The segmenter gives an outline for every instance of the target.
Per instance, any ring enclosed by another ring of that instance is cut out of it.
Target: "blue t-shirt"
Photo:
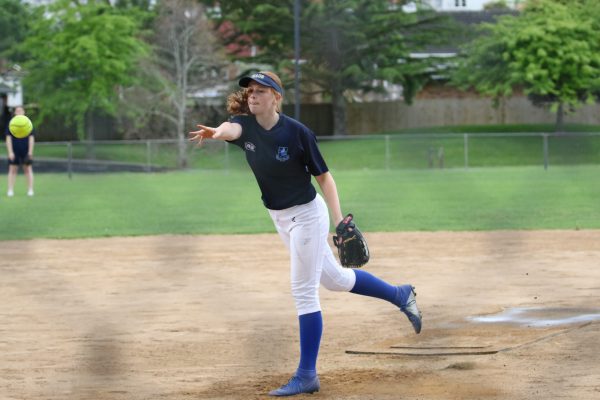
[[[311,175],[318,176],[328,171],[327,166],[318,148],[315,134],[301,123],[281,113],[277,124],[268,131],[260,126],[253,115],[243,115],[233,117],[230,122],[237,123],[242,126],[242,132],[239,138],[230,142],[242,148],[245,152],[247,161],[255,176],[262,194],[262,199],[265,207],[274,210],[285,209],[297,205],[305,204],[313,200],[317,193],[311,182]]]

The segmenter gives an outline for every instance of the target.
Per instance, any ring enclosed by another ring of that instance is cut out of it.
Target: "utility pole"
[[[294,44],[295,64],[294,83],[295,93],[294,116],[296,120],[300,121],[300,101],[301,103],[300,94],[300,0],[294,0]]]

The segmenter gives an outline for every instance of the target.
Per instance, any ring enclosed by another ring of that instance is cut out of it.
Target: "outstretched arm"
[[[336,184],[330,172],[327,172],[315,177],[320,187],[331,214],[332,221],[335,227],[341,222],[343,218],[341,210],[339,198],[337,190]]]
[[[203,140],[208,138],[229,141],[237,139],[241,136],[242,128],[239,123],[224,122],[216,128],[207,127],[199,124],[197,126],[200,130],[189,132],[189,140],[195,142],[200,146]]]

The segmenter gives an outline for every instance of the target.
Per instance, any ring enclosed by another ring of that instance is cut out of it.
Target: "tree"
[[[593,102],[600,90],[600,25],[585,5],[586,1],[574,1],[567,5],[547,0],[535,0],[529,2],[521,15],[501,17],[497,24],[487,24],[482,27],[483,35],[468,45],[464,51],[465,56],[461,61],[453,77],[454,83],[465,88],[471,87],[497,101],[510,96],[517,89],[522,89],[536,105],[547,104],[556,114],[556,131],[562,131],[565,108],[574,109],[584,103]]]
[[[17,43],[21,43],[25,37],[29,26],[30,12],[27,6],[19,0],[0,0],[0,58],[7,57],[15,61],[19,58],[11,52]]]
[[[415,13],[405,13],[401,7],[386,0],[324,0],[302,2],[301,27],[302,89],[305,94],[312,91],[329,96],[333,105],[334,123],[334,134],[346,134],[346,107],[348,91],[384,91],[383,81],[403,85],[405,100],[410,103],[415,93],[427,78],[428,63],[410,58],[410,53],[428,43],[445,38],[439,34],[447,29],[441,18],[430,11],[420,10]],[[293,0],[250,1],[246,0],[233,0],[221,3],[221,31],[226,33],[225,38],[242,50],[253,44],[260,49],[253,61],[272,65],[287,78],[292,70],[293,57]],[[226,31],[222,28],[230,23],[232,28]]]
[[[152,104],[147,105],[146,112],[158,115],[171,123],[178,142],[178,160],[180,168],[187,166],[187,131],[186,116],[190,101],[189,96],[190,92],[213,83],[225,59],[220,55],[216,39],[213,33],[211,23],[207,17],[203,6],[193,0],[164,0],[159,5],[158,15],[155,23],[153,43],[154,55],[146,67],[146,74],[152,81],[154,92],[147,97],[152,99]]]
[[[67,123],[76,125],[79,139],[94,139],[92,116],[99,110],[114,116],[118,109],[119,87],[133,85],[137,82],[135,71],[139,58],[147,53],[147,47],[139,37],[141,16],[138,11],[113,8],[108,1],[89,1],[85,3],[67,0],[60,0],[48,6],[45,18],[40,18],[32,25],[30,33],[20,49],[28,56],[24,66],[26,73],[24,84],[28,97],[39,105],[41,119],[53,115],[63,115]]]

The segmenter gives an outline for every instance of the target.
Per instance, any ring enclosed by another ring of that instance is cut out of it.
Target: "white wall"
[[[0,82],[12,89],[12,90],[7,92],[7,102],[9,107],[13,107],[23,105],[23,91],[21,81],[17,78],[10,76],[0,76]]]
[[[486,4],[495,2],[498,0],[425,0],[431,7],[439,11],[479,11],[483,10]],[[511,7],[514,7],[520,0],[505,0],[506,4]]]

